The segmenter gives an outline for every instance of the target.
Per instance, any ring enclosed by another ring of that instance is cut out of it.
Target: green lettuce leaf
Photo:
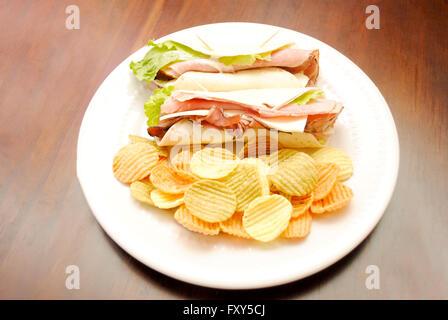
[[[323,91],[319,89],[314,89],[316,90],[311,90],[306,92],[292,101],[291,103],[295,103],[301,105],[308,103],[311,99],[314,99],[320,95],[321,95],[324,93]]]
[[[168,65],[174,62],[187,60],[195,58],[209,58],[210,56],[194,50],[182,44],[172,41],[167,41],[157,44],[152,41],[149,41],[148,46],[152,46],[149,52],[145,55],[143,59],[137,62],[131,62],[129,66],[139,81],[146,80],[148,84],[155,78],[159,70]]]
[[[271,59],[271,52],[264,52],[266,53],[261,53],[249,55],[248,55],[226,56],[218,58],[218,61],[228,66],[231,65],[239,65],[241,66],[252,65],[257,59],[270,61]]]
[[[147,124],[149,127],[157,125],[159,121],[159,117],[161,110],[161,106],[164,102],[171,94],[174,89],[174,86],[167,86],[167,87],[155,90],[154,91],[152,96],[145,102],[144,106],[145,114],[148,117]]]

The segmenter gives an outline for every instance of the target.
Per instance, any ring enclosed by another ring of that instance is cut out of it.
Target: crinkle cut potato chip
[[[280,191],[271,189],[271,194],[277,194],[282,196],[286,198],[287,200],[291,202],[292,198],[292,196],[284,193]]]
[[[291,158],[300,153],[299,151],[292,149],[281,149],[276,152],[272,153],[268,158],[268,165],[272,167],[278,166],[278,164],[287,160]]]
[[[242,220],[243,216],[243,212],[235,212],[232,216],[232,217],[224,221],[220,222],[220,227],[223,232],[228,234],[231,235],[242,238],[249,239],[251,238],[244,228]]]
[[[156,142],[152,140],[147,138],[136,135],[128,135],[129,139],[132,144],[139,143],[148,143],[155,146]]]
[[[158,150],[153,146],[146,143],[136,143],[134,144],[130,144],[123,147],[115,154],[113,161],[113,171],[116,178],[122,182],[128,184],[145,178],[149,175],[159,159]]]
[[[254,239],[265,242],[271,241],[278,237],[286,228],[291,217],[292,209],[291,203],[285,198],[279,195],[266,195],[258,198],[251,202],[248,207],[244,212],[243,219],[243,225],[247,233]]]
[[[170,166],[176,174],[182,177],[192,180],[197,181],[199,177],[197,177],[192,173],[190,165],[193,153],[189,151],[191,150],[181,150],[173,156],[170,162]]]
[[[259,170],[261,174],[267,176],[269,173],[270,169],[266,162],[264,161],[260,158],[245,158],[240,161],[240,162],[246,164],[253,164],[257,165]]]
[[[220,223],[212,223],[204,221],[191,214],[188,210],[185,205],[181,205],[176,211],[174,215],[175,220],[180,224],[184,226],[188,230],[206,235],[215,235],[219,234],[220,230]]]
[[[148,138],[143,137],[136,135],[128,135],[129,139],[132,144],[137,143],[148,143],[152,144],[156,142],[155,141]]]
[[[314,197],[314,201],[322,199],[326,197],[330,192],[337,180],[338,175],[339,171],[339,167],[333,163],[317,163],[318,173],[318,180],[315,188],[313,191]]]
[[[292,196],[291,199],[291,203],[293,208],[292,217],[292,218],[296,218],[302,215],[307,212],[310,207],[312,203],[314,198],[313,193],[310,193],[307,195],[299,197],[297,196]]]
[[[164,163],[160,163],[154,167],[151,173],[150,178],[151,183],[157,188],[166,193],[176,194],[183,193],[194,181],[190,179],[187,179],[176,174],[169,166]]]
[[[257,158],[244,158],[247,159],[256,159],[260,160],[267,165],[268,165],[269,161],[268,162],[269,158],[269,155],[263,155],[265,156],[260,156]]]
[[[237,200],[237,204],[236,211],[244,211],[252,200],[258,197],[269,194],[269,183],[266,176],[261,173],[257,164],[252,164],[241,161],[233,171],[220,181],[227,185],[234,193]]]
[[[307,194],[313,190],[317,182],[318,173],[315,161],[305,153],[298,152],[284,159],[279,157],[276,167],[272,168],[269,178],[275,189],[289,195],[296,196],[302,196]]]
[[[312,153],[312,157],[318,162],[327,163],[335,163],[340,169],[337,179],[342,182],[350,178],[353,173],[353,164],[351,158],[347,154],[347,153],[342,150],[338,148],[332,147],[324,147]]]
[[[139,143],[147,143],[152,145],[157,148],[158,151],[160,156],[167,157],[168,157],[168,149],[165,147],[161,147],[157,145],[156,141],[143,137],[135,135],[129,135],[128,137],[132,144]]]
[[[130,192],[133,197],[137,200],[144,203],[151,205],[155,205],[151,198],[151,193],[155,188],[150,181],[146,179],[147,180],[136,181],[130,184]]]
[[[350,201],[353,196],[353,192],[350,187],[346,186],[339,182],[336,182],[329,194],[324,198],[320,200],[313,202],[310,209],[312,213],[317,214],[321,214],[331,212],[339,209],[347,205]]]
[[[156,165],[162,164],[167,165],[168,165],[168,161],[166,157],[159,157],[159,159]]]
[[[196,176],[206,179],[218,179],[224,177],[234,170],[237,165],[239,160],[234,154],[227,150],[222,148],[205,148],[201,150],[196,152],[195,152],[191,160],[190,166],[192,171]]]
[[[151,200],[153,201],[155,206],[162,209],[168,209],[177,207],[184,203],[184,195],[182,194],[172,194],[166,193],[158,189],[154,189],[151,193]]]
[[[288,226],[287,227],[283,232],[281,236],[285,238],[301,238],[305,237],[309,234],[311,229],[312,217],[308,210],[304,214],[296,218],[292,218],[289,222]]]
[[[222,182],[211,180],[201,180],[194,183],[186,190],[184,198],[185,204],[188,209],[192,214],[201,219],[208,222],[220,222],[226,220],[232,216],[236,210],[237,202],[236,197],[232,190]]]
[[[297,148],[294,150],[300,151],[298,152],[303,152],[311,156],[312,156],[313,153],[317,151],[322,149],[323,147],[324,146],[317,148],[316,147],[302,148]]]

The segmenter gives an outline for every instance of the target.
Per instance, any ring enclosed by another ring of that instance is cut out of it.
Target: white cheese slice
[[[190,71],[183,74],[175,81],[174,86],[176,90],[201,91],[223,92],[239,90],[275,88],[304,88],[308,82],[308,78],[303,73],[293,74],[280,68],[271,67],[269,68],[264,68],[245,70],[232,73],[221,73],[199,72]]]
[[[268,128],[275,129],[280,131],[289,132],[303,132],[307,121],[307,117],[283,117],[267,118],[263,118],[253,115],[246,115],[243,111],[239,110],[228,110],[224,111],[224,116],[232,116],[237,114],[241,114],[246,116],[251,117],[260,123]],[[160,121],[162,121],[178,117],[197,116],[206,116],[209,114],[209,110],[192,110],[170,114],[160,117]]]
[[[308,84],[309,80],[309,77],[308,77],[301,72],[294,74],[294,75],[298,81],[300,87],[304,87]]]
[[[200,99],[213,100],[225,102],[235,103],[247,106],[254,106],[260,108],[270,107],[273,109],[278,109],[292,101],[296,98],[309,91],[317,89],[314,87],[308,87],[304,88],[275,88],[255,89],[241,90],[225,92],[210,92],[200,91],[180,90],[173,92],[173,98],[179,101],[187,101],[193,99]]]
[[[209,110],[204,110],[206,109],[202,110],[194,110],[179,112],[165,115],[160,117],[159,121],[163,121],[169,119],[176,118],[176,117],[195,116],[206,116],[209,114]]]

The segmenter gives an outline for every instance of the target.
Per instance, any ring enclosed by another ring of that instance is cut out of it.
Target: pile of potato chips
[[[262,148],[263,152],[255,147],[257,157],[248,157],[248,150],[254,147],[248,141],[237,155],[223,147],[199,146],[194,153],[191,146],[176,153],[168,160],[171,149],[158,147],[154,141],[139,136],[130,136],[131,143],[120,149],[113,158],[113,171],[116,178],[122,182],[130,185],[131,195],[141,202],[163,209],[177,208],[174,213],[174,219],[189,230],[207,235],[216,235],[221,232],[239,237],[267,242],[279,237],[290,238],[303,238],[309,234],[313,215],[324,214],[335,211],[347,205],[353,196],[353,190],[340,182],[347,180],[353,173],[352,161],[344,151],[333,147],[325,147],[313,149]]]

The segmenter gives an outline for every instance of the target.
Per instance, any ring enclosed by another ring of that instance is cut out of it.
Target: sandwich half
[[[207,143],[216,143],[236,139],[244,138],[250,130],[274,130],[279,132],[280,140],[289,140],[286,144],[292,147],[314,147],[321,146],[332,133],[334,124],[343,107],[341,103],[324,98],[323,91],[315,87],[300,88],[266,88],[223,91],[175,90],[171,91],[167,88],[162,89],[154,95],[159,97],[150,105],[146,105],[148,118],[148,132],[161,145],[165,146],[178,144]],[[199,134],[200,139],[194,138]],[[304,145],[303,139],[308,140]]]
[[[270,67],[279,67],[293,74],[298,74],[307,77],[307,84],[314,85],[319,72],[319,51],[303,49],[286,37],[282,37],[282,33],[276,33],[272,35],[263,35],[246,39],[242,38],[239,43],[219,41],[220,36],[205,40],[198,35],[193,35],[180,37],[172,36],[168,40],[155,42],[151,40],[148,44],[151,48],[142,59],[136,62],[131,62],[130,67],[137,78],[161,86],[170,80],[177,79],[186,73],[192,71],[212,73],[232,73],[237,71]]]

